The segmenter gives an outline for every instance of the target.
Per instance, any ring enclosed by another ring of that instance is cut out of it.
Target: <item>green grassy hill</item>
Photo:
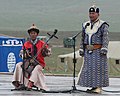
[[[53,45],[63,45],[63,39],[67,37],[71,37],[77,34],[79,32],[77,31],[59,31],[59,29],[56,35],[59,39],[54,38],[49,42]],[[28,33],[25,31],[0,31],[1,35],[2,34],[18,37],[22,37],[25,38],[29,37]],[[111,41],[120,41],[120,32],[109,32],[109,37]],[[54,31],[55,30],[51,31],[41,31],[39,35],[44,36],[48,36],[47,33],[49,32],[51,35]],[[80,38],[81,38],[79,34],[76,41],[76,45],[79,46]]]

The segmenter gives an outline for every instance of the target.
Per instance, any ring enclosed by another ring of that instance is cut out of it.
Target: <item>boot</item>
[[[29,81],[27,86],[27,90],[30,91],[31,91],[34,84],[34,82],[30,81]]]
[[[11,83],[15,86],[15,90],[16,89],[20,86],[19,81],[14,81]]]
[[[102,92],[102,88],[101,87],[97,87],[91,91],[94,93],[100,94]]]
[[[102,92],[102,88],[100,87],[94,87],[91,89],[87,89],[87,92],[90,93],[95,93],[100,94]]]

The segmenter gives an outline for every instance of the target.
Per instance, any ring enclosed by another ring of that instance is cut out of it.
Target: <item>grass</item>
[[[45,68],[44,73],[46,73],[50,75],[64,75],[68,76],[68,75],[72,76],[73,72],[73,69],[70,69],[73,68],[74,67],[70,67],[69,71],[68,69],[65,73],[64,67],[60,61],[60,58],[58,58],[58,55],[64,54],[71,53],[73,52],[73,48],[69,48],[57,47],[52,47],[52,55],[50,57],[46,57],[45,59],[46,63],[47,64]],[[119,74],[120,68],[119,70],[120,66],[118,63],[116,66],[115,61],[114,59],[109,59],[109,64],[110,62],[109,67],[109,77],[120,77],[120,72]],[[81,62],[78,62],[76,65],[76,70],[75,72],[76,74],[75,73],[76,77],[78,73],[81,66],[81,64],[80,66]],[[61,67],[57,68],[59,67],[57,66],[63,66]],[[76,48],[76,49],[77,50],[79,47]],[[71,66],[73,66],[72,64]]]
[[[45,72],[48,72],[46,71],[51,72],[57,74],[66,74],[66,73],[61,71],[61,73],[59,70],[59,72],[55,69],[57,69],[58,62],[59,64],[58,59],[61,59],[57,57],[59,56],[57,55],[67,54],[68,53],[72,53],[73,52],[73,48],[69,48],[59,47],[53,47],[52,50],[52,55],[50,57],[46,57],[45,59],[46,63],[47,64],[45,70],[46,68]],[[67,72],[67,74],[68,74],[68,73]]]

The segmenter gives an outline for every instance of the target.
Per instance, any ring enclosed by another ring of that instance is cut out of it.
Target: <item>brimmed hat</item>
[[[94,5],[89,8],[89,12],[94,12],[99,13],[99,8]]]
[[[30,31],[34,31],[38,33],[39,33],[39,30],[35,25],[34,23],[28,30],[28,33],[32,32]]]

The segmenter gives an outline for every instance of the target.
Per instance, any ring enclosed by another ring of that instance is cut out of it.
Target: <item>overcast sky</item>
[[[89,20],[88,15],[88,11],[89,7],[93,4],[92,0],[0,0],[0,30],[25,30],[33,24],[31,23],[35,23],[41,30],[54,30],[55,28],[62,31],[77,31],[81,30],[81,27],[82,23],[88,20]],[[107,21],[110,25],[110,31],[113,32],[120,32],[120,7],[120,0],[94,0],[96,4],[96,5],[100,7],[100,18],[103,20]]]

